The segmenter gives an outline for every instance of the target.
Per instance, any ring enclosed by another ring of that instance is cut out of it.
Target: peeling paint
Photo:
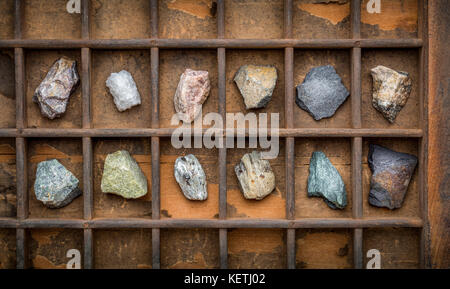
[[[329,21],[335,25],[337,24],[350,15],[350,4],[348,3],[343,4],[334,2],[326,4],[322,3],[318,4],[310,3],[302,3],[298,4],[298,8],[307,12],[312,15],[325,19]]]
[[[207,17],[212,17],[211,11],[212,5],[212,1],[208,0],[174,0],[166,4],[168,8],[192,15],[193,16],[201,19],[205,19]]]

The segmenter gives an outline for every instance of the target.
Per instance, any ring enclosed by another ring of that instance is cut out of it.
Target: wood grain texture
[[[15,218],[17,211],[17,198],[16,194],[17,190],[16,183],[16,160],[15,139],[0,139],[0,217],[11,217]]]
[[[15,90],[15,76],[14,69],[15,65],[14,56],[14,51],[10,50],[0,50],[0,67],[3,67],[0,71],[0,103],[2,104],[0,108],[0,112],[2,116],[0,119],[0,128],[11,128],[15,127],[16,119],[16,113]]]
[[[450,105],[449,90],[450,86],[449,51],[450,15],[447,1],[428,1],[429,5],[429,70],[428,103],[429,107],[428,114],[429,143],[428,152],[428,214],[431,231],[431,241],[430,248],[432,268],[450,268],[450,222],[449,218],[450,204],[450,156],[449,139],[450,125],[449,121]]]
[[[16,234],[14,229],[0,229],[0,269],[16,269]]]

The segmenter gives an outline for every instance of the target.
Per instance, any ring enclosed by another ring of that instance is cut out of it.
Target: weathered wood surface
[[[428,93],[429,115],[429,137],[428,160],[428,210],[430,225],[430,239],[431,267],[436,268],[450,268],[450,214],[450,143],[449,139],[450,127],[450,99],[449,94],[450,82],[450,55],[449,51],[450,17],[448,1],[429,1],[429,80]]]

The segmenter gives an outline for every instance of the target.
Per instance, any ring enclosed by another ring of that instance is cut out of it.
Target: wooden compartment
[[[31,39],[72,39],[81,38],[81,13],[68,13],[66,6],[68,1],[62,0],[26,0],[22,1],[24,17],[22,22],[23,28],[23,37]]]
[[[34,189],[34,185],[36,177],[36,172],[38,164],[43,161],[54,159],[58,160],[67,169],[72,172],[79,181],[79,188],[83,191],[83,169],[82,146],[81,139],[48,139],[40,138],[28,140],[28,155],[27,159],[28,165],[28,181],[29,203],[29,218],[56,218],[60,219],[75,218],[83,218],[83,195],[78,197],[65,207],[57,209],[51,209],[43,205],[41,201],[37,200]]]
[[[327,1],[305,0],[293,0],[293,32],[294,38],[301,39],[301,38],[312,39],[317,38],[321,39],[332,38],[351,38],[350,35],[351,30],[350,25],[350,1]]]
[[[26,97],[26,102],[27,124],[28,128],[80,128],[82,124],[82,107],[81,84],[81,54],[80,50],[66,50],[25,50]],[[36,89],[44,79],[51,67],[57,60],[64,56],[77,61],[77,69],[80,79],[80,83],[76,89],[71,95],[65,113],[58,118],[51,120],[42,115],[38,104],[33,102],[32,98]]]
[[[148,38],[151,36],[150,15],[150,1],[144,0],[130,0],[126,1],[120,0],[96,0],[91,1],[90,10],[90,18],[92,19],[91,30],[91,37],[97,39],[121,39],[144,38]]]
[[[161,269],[215,269],[219,268],[219,234],[217,230],[209,229],[161,229]]]
[[[418,179],[420,162],[416,167],[414,174],[411,180],[401,208],[392,210],[385,208],[380,208],[372,206],[368,203],[368,198],[370,190],[370,182],[372,175],[367,161],[369,149],[369,144],[376,144],[398,152],[408,153],[418,157],[419,144],[417,140],[413,139],[377,138],[369,138],[364,140],[363,144],[362,165],[363,203],[363,213],[365,217],[420,217],[420,211],[419,188]]]
[[[365,229],[363,235],[363,252],[366,252],[372,249],[377,249],[380,253],[381,269],[392,269],[396,268],[411,269],[416,269],[420,267],[419,263],[420,241],[420,230],[413,228],[372,228],[368,229]],[[364,263],[367,263],[371,258],[365,256]]]
[[[152,235],[151,230],[142,229],[136,230],[94,230],[94,267],[97,269],[150,269],[152,266]]]
[[[181,74],[188,68],[196,70],[208,70],[211,88],[209,96],[203,104],[202,111],[203,116],[210,112],[218,112],[218,89],[217,54],[215,50],[210,49],[204,50],[182,49],[170,49],[160,51],[160,64],[159,99],[160,111],[159,115],[161,128],[177,127],[180,125],[171,125],[172,116],[176,113],[173,101],[174,97],[179,81]]]
[[[352,178],[351,173],[352,169],[351,158],[351,140],[346,138],[297,138],[295,141],[295,200],[296,218],[352,218]],[[310,160],[313,152],[322,151],[328,158],[333,165],[338,171],[344,181],[346,192],[347,190],[347,206],[341,210],[333,210],[324,202],[322,198],[307,196],[307,187],[308,181]]]
[[[420,84],[419,69],[419,51],[416,49],[364,49],[362,53],[362,123],[363,127],[372,128],[418,128],[421,126],[420,119],[420,111],[419,88]],[[378,65],[382,65],[398,71],[408,72],[412,82],[412,89],[406,104],[398,114],[393,124],[384,118],[382,114],[373,107],[372,102],[372,92],[373,82],[370,70]]]
[[[353,253],[352,230],[346,229],[301,229],[296,231],[296,269],[346,269],[353,268]]]
[[[15,0],[3,0],[5,1],[0,1],[0,27],[2,27],[2,29],[0,29],[0,39],[10,39],[14,38],[14,12],[15,8],[14,4]]]
[[[249,200],[245,199],[239,187],[239,183],[234,170],[235,166],[240,163],[242,157],[247,153],[254,151],[265,151],[260,148],[248,148],[248,143],[245,148],[236,148],[227,150],[227,218],[272,218],[283,219],[286,215],[286,207],[285,152],[285,140],[280,138],[278,158],[269,160],[273,173],[274,171],[276,185],[273,192],[261,200]],[[235,141],[235,147],[237,145]]]
[[[271,121],[271,113],[279,113],[279,126],[280,128],[284,127],[285,123],[284,109],[285,101],[284,86],[285,88],[284,78],[284,54],[283,50],[268,49],[260,50],[249,49],[241,50],[229,49],[226,53],[226,113],[243,113],[244,115],[248,113],[253,113],[257,115],[260,113],[267,113],[267,120],[269,124]],[[271,65],[275,67],[277,71],[277,82],[270,101],[265,108],[246,110],[244,100],[234,80],[235,75],[241,66],[250,64],[257,65]]]
[[[17,193],[16,182],[16,158],[15,139],[0,139],[0,217],[10,217],[15,218],[17,209],[17,198],[16,191]]]
[[[16,269],[16,229],[0,229],[0,269]]]
[[[65,229],[34,229],[29,231],[30,237],[28,247],[30,254],[30,258],[31,268],[36,269],[66,269],[67,264],[71,258],[67,258],[67,252],[72,249],[78,250],[83,257],[83,230]]]
[[[201,38],[205,39],[217,37],[217,2],[212,0],[163,0],[159,2],[159,37],[162,38],[185,39],[196,39]]]
[[[0,128],[14,128],[16,125],[16,112],[15,89],[15,69],[14,50],[0,50],[0,67],[3,69],[0,69],[0,104],[1,102],[0,112],[2,116],[0,119]]]
[[[150,69],[150,52],[147,50],[94,50],[92,56],[92,80],[91,84],[92,112],[92,122],[94,127],[99,128],[141,128],[150,127],[151,122]],[[114,103],[113,98],[105,82],[111,74],[120,72],[122,70],[126,70],[131,74],[135,82],[141,98],[141,105],[135,106],[123,112],[119,112]]]
[[[341,78],[344,85],[350,93],[351,89],[351,82],[350,77],[351,68],[350,63],[351,55],[349,50],[303,50],[297,49],[294,54],[294,100],[297,94],[296,86],[302,84],[308,72],[313,68],[318,66],[331,65],[334,67],[337,73]],[[318,121],[317,121],[307,112],[299,107],[294,101],[293,105],[294,117],[294,126],[297,127],[320,128],[346,128],[351,127],[352,116],[351,99],[351,94],[342,105],[338,108],[333,116],[329,118],[324,118]]]
[[[228,268],[233,269],[279,269],[286,268],[286,234],[284,230],[278,229],[230,229],[228,232]]]
[[[225,38],[246,39],[251,39],[255,38],[264,39],[278,39],[283,38],[283,0],[251,0],[247,1],[237,0],[229,0],[225,2]]]
[[[161,153],[160,160],[160,178],[161,190],[160,194],[161,204],[161,218],[185,218],[211,219],[218,218],[219,210],[219,204],[218,200],[219,196],[219,179],[217,167],[218,159],[218,149],[194,148],[194,141],[192,138],[192,148],[186,148],[176,149],[172,146],[170,138],[164,138],[160,140]],[[179,185],[176,181],[174,174],[174,166],[176,158],[190,154],[196,155],[206,175],[208,196],[207,200],[203,201],[190,201],[184,196]]]
[[[93,144],[94,164],[93,168],[94,198],[94,216],[100,218],[128,217],[151,218],[152,214],[152,208],[151,203],[152,197],[151,188],[151,153],[150,142],[148,138],[100,138],[94,140]],[[106,156],[120,150],[127,150],[136,161],[147,178],[148,188],[148,193],[143,197],[136,199],[126,199],[115,194],[105,193],[101,192],[101,181],[103,173]]]
[[[381,13],[369,13],[367,7],[369,0],[363,0],[361,3],[361,36],[365,38],[416,38],[418,35],[418,16],[419,0],[399,0],[381,1]]]

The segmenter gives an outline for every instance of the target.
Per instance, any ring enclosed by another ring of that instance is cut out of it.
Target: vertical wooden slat
[[[152,219],[160,219],[160,142],[159,137],[151,137],[151,147],[152,153],[151,157],[152,167]],[[151,48],[151,99],[152,107],[151,128],[159,128],[159,48]],[[160,269],[160,228],[152,228],[152,269]],[[158,0],[150,0],[151,12],[151,32],[152,38],[158,38],[159,32]]]
[[[150,0],[150,10],[151,16],[150,14],[151,21],[150,26],[151,24],[151,37],[154,38],[158,38],[159,33],[158,6],[158,0]]]
[[[219,149],[219,219],[227,219],[227,169],[226,165],[227,157],[227,149],[225,145],[225,141],[224,139],[223,147]],[[224,121],[224,125],[225,127],[226,111],[226,52],[225,48],[217,48],[218,66],[218,92],[219,98],[218,111]],[[222,269],[228,268],[228,233],[227,229],[219,229],[219,245],[220,267]],[[224,0],[217,0],[217,37],[220,39],[225,37],[225,9]]]
[[[363,218],[362,187],[362,137],[354,137],[352,141],[352,208],[353,218]],[[361,128],[361,52],[361,48],[355,47],[351,49],[351,93],[352,115],[352,128]],[[353,246],[354,268],[361,269],[363,265],[363,232],[362,228],[356,228],[353,232]],[[354,39],[358,39],[362,36],[360,34],[361,18],[361,0],[351,0],[351,37]]]
[[[287,136],[285,144],[285,159],[286,191],[286,219],[295,219],[295,138]],[[285,62],[285,69],[284,73],[285,81],[285,128],[294,128],[294,114],[293,110],[294,106],[294,83],[293,79],[294,55],[294,51],[293,47],[287,47],[285,50],[285,54],[284,58]],[[296,251],[295,244],[295,229],[287,229],[286,247],[287,249],[287,269],[295,269],[295,255]],[[292,17],[293,5],[292,0],[284,0],[284,38],[292,38]]]
[[[92,269],[94,268],[93,257],[93,230],[91,229],[84,229],[84,264],[83,269]]]
[[[16,140],[16,177],[17,217],[19,221],[28,218],[29,209],[28,196],[27,169],[27,152],[26,139],[19,136]],[[24,52],[23,48],[14,48],[15,62],[15,85],[16,107],[16,129],[22,129],[26,127],[26,107],[25,84],[25,65]],[[18,269],[24,269],[29,267],[27,236],[27,229],[16,228],[16,265]],[[22,28],[23,4],[21,0],[15,0],[15,19],[14,34],[16,39],[22,39]]]
[[[90,37],[90,0],[82,0],[82,8],[81,6],[82,11],[81,15],[82,29],[82,38],[85,39],[89,39]]]
[[[429,235],[428,210],[427,183],[426,183],[428,155],[428,123],[427,119],[428,109],[427,101],[428,81],[428,36],[428,1],[424,0],[418,0],[418,38],[422,39],[424,44],[419,50],[419,96],[420,118],[421,127],[423,131],[423,136],[419,142],[419,160],[418,164],[419,178],[419,184],[420,212],[424,225],[421,230],[420,247],[420,268],[431,268],[430,256]]]
[[[83,151],[83,189],[84,211],[84,219],[89,220],[93,218],[93,160],[92,141],[90,137],[83,137],[82,141]]]

